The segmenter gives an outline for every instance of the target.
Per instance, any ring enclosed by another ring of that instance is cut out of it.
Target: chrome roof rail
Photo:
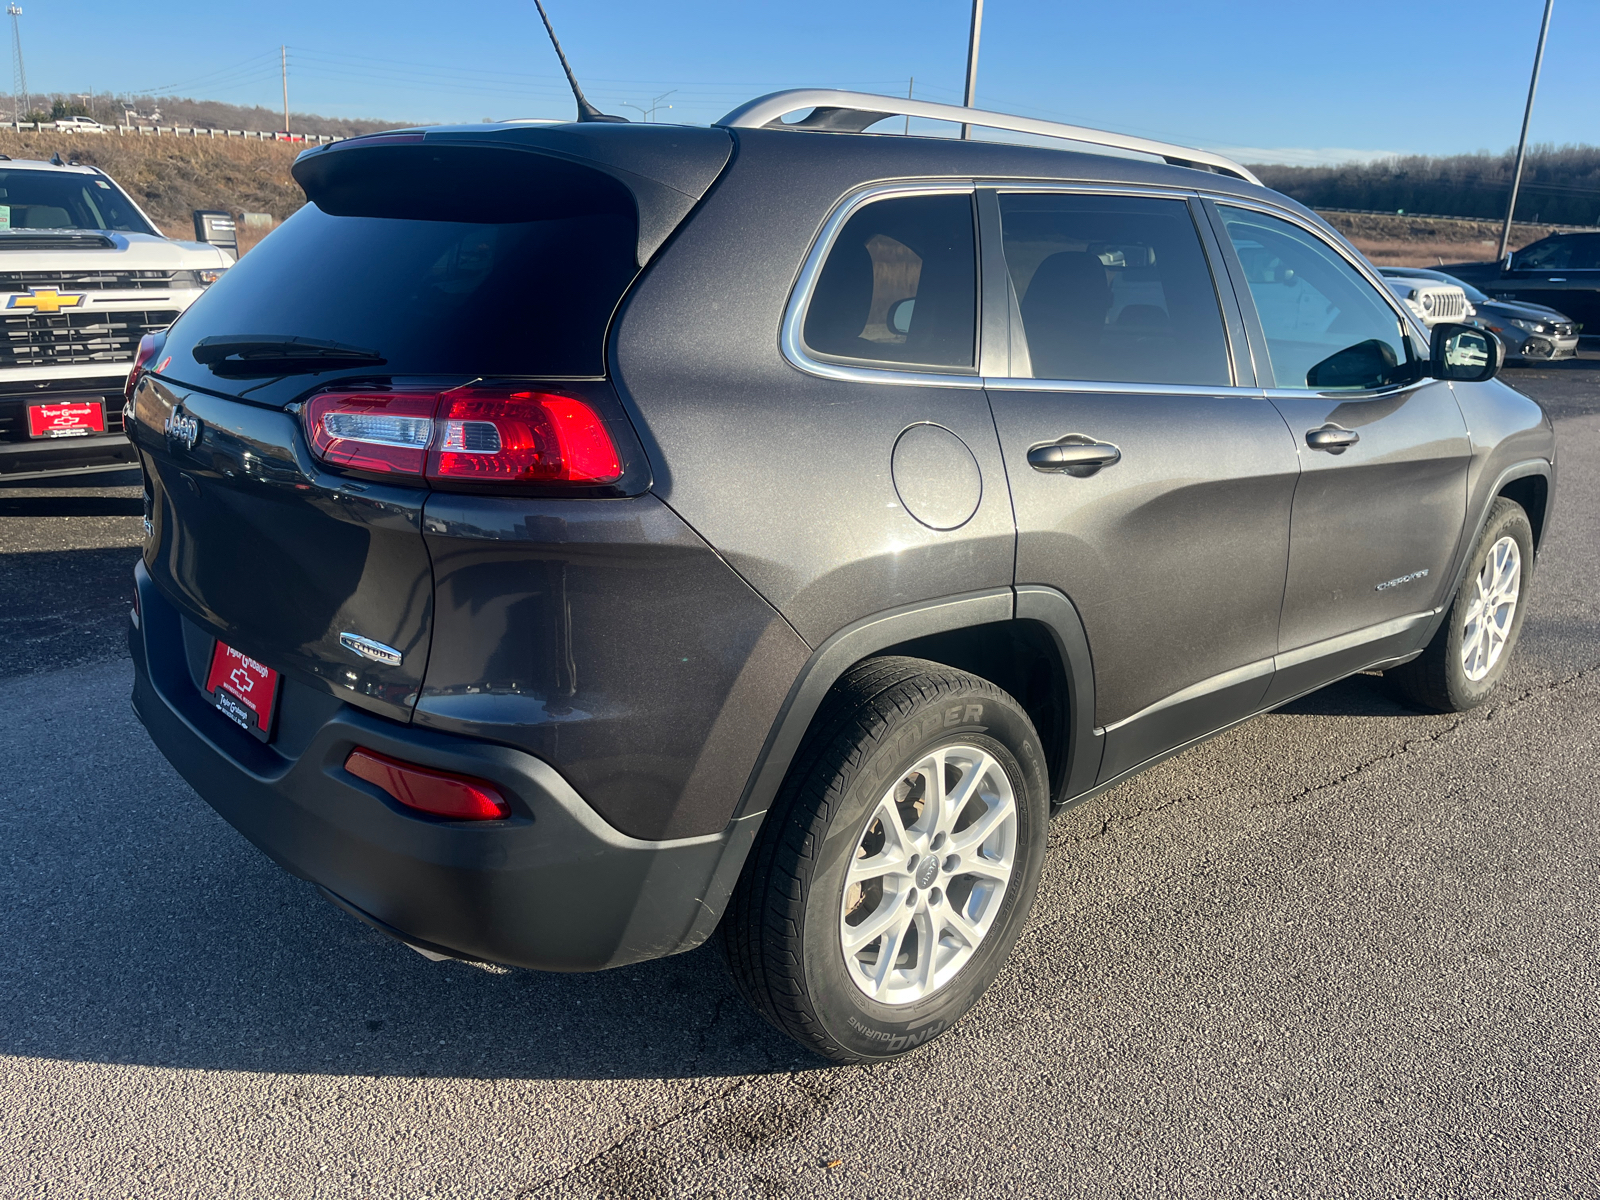
[[[715,123],[730,128],[777,128],[860,133],[879,120],[892,116],[919,117],[1056,138],[1157,156],[1168,163],[1227,174],[1259,186],[1261,181],[1243,165],[1211,152],[1118,133],[947,104],[830,89],[795,89],[771,93],[741,105]],[[784,115],[809,108],[812,115],[794,124],[781,123]]]

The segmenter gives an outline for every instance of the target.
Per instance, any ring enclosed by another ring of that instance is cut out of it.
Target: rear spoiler
[[[637,263],[647,262],[713,183],[732,156],[732,136],[725,130],[674,126],[588,123],[539,126],[509,125],[386,132],[343,140],[307,150],[298,156],[291,171],[311,202],[336,215],[409,216],[424,219],[502,222],[560,216],[626,201],[636,211],[638,223]],[[475,160],[504,184],[491,196],[464,184]]]

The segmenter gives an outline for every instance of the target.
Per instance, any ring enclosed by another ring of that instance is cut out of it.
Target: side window
[[[1003,249],[1035,379],[1226,386],[1233,382],[1217,292],[1186,202],[1144,197],[1045,194],[1000,195]]]
[[[896,368],[973,369],[975,361],[977,282],[973,203],[970,193],[898,197],[867,203],[844,224],[819,275],[805,315],[802,335],[808,351],[816,355]]]
[[[1513,269],[1524,270],[1565,270],[1573,267],[1572,258],[1573,239],[1559,236],[1543,239],[1517,253],[1513,260]]]
[[[1243,269],[1266,339],[1276,387],[1285,389],[1368,390],[1410,383],[1420,376],[1401,319],[1377,292],[1335,249],[1295,224],[1268,215],[1223,205],[1219,209]]]

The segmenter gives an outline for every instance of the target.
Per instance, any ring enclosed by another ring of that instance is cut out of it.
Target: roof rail
[[[1260,186],[1260,180],[1245,167],[1225,157],[1207,151],[1106,131],[953,105],[830,89],[794,89],[771,93],[740,105],[715,124],[733,128],[780,128],[841,132],[862,132],[877,121],[892,116],[920,117],[1056,138],[1158,156],[1167,163],[1226,174]],[[797,123],[783,124],[784,115],[805,109],[815,110]]]

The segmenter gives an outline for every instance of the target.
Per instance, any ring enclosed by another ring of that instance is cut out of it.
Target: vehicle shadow
[[[1379,674],[1359,674],[1336,682],[1300,698],[1276,710],[1278,714],[1319,717],[1342,716],[1388,718],[1419,715],[1419,711],[1394,697]]]
[[[287,875],[224,823],[166,764],[128,709],[131,670],[125,661],[0,682],[0,761],[29,763],[29,770],[0,780],[6,799],[0,819],[13,867],[0,874],[0,912],[10,943],[0,971],[0,1053],[46,1059],[264,1072],[368,1076],[503,1078],[686,1078],[804,1070],[825,1066],[760,1021],[734,992],[715,947],[598,974],[562,975],[427,960],[332,907],[309,885]]]

